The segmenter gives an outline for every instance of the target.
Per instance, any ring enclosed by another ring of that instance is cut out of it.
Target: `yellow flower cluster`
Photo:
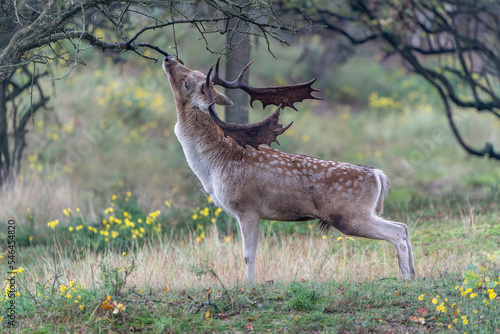
[[[481,294],[484,294],[483,303],[487,306],[493,303],[495,309],[499,305],[500,299],[495,289],[500,286],[500,277],[493,279],[485,275],[486,269],[485,267],[478,267],[470,264],[464,274],[464,280],[462,285],[458,285],[454,288],[460,293],[460,298],[462,302],[466,302],[477,297]],[[435,305],[437,313],[449,313],[450,321],[447,328],[460,328],[461,325],[465,326],[470,324],[471,320],[475,320],[474,315],[470,320],[465,313],[459,317],[461,311],[456,302],[450,303],[447,298],[443,299],[438,295],[430,299],[431,303]],[[424,293],[417,297],[419,301],[424,301]],[[477,314],[479,310],[473,310],[471,314]]]
[[[63,283],[59,285],[59,292],[54,292],[54,294],[59,295],[64,299],[70,300],[77,304],[80,304],[79,307],[82,310],[84,310],[84,306],[80,302],[82,298],[80,293],[85,287],[84,283],[77,283],[75,279],[71,279],[67,285]],[[46,290],[52,287],[46,286],[45,287]]]
[[[21,267],[17,269],[12,270],[10,277],[4,281],[5,286],[4,289],[4,295],[0,297],[0,302],[7,300],[11,297],[12,297],[14,292],[16,291],[17,287],[16,285],[12,286],[11,283],[11,279],[13,278],[24,271],[25,270]],[[19,297],[21,295],[19,291],[18,291],[14,294]],[[0,259],[2,259],[4,255],[2,252],[0,255]]]
[[[373,91],[369,96],[368,103],[370,108],[374,109],[385,110],[398,110],[402,108],[402,103],[390,97],[379,96],[377,91]]]
[[[50,228],[55,229],[55,225],[56,227],[59,223],[59,220],[55,219],[57,220],[54,220],[50,222],[47,223],[47,226],[52,227]]]
[[[497,294],[493,289],[489,288],[491,289],[487,289],[486,293],[488,296],[490,300],[492,300],[496,298],[497,296]]]
[[[444,302],[441,303],[441,304],[436,307],[436,310],[439,312],[446,313],[447,310]]]
[[[212,223],[216,223],[218,217],[222,211],[222,209],[218,208],[213,211],[213,216],[210,215],[211,210],[209,206],[202,208],[196,208],[193,212],[192,216],[192,220],[196,221],[197,220],[203,220],[207,218],[210,218],[210,222]],[[209,203],[213,203],[210,197],[208,197],[209,199]]]
[[[97,101],[99,105],[109,105],[114,102],[121,105],[126,108],[141,108],[139,109],[149,108],[152,112],[160,114],[164,112],[164,106],[165,100],[162,94],[158,93],[152,93],[143,87],[136,84],[124,87],[121,87],[116,80],[111,80],[107,86],[101,85],[96,86],[99,91],[104,93],[99,97]],[[97,77],[101,77],[102,73],[98,69],[93,73]]]
[[[142,238],[149,233],[153,232],[157,233],[161,232],[161,225],[157,220],[161,213],[159,209],[146,215],[142,214],[142,218],[134,217],[132,213],[126,209],[124,210],[120,207],[115,207],[115,201],[119,198],[115,193],[111,197],[111,206],[104,210],[104,217],[100,225],[87,225],[86,230],[107,243],[113,239],[119,238],[122,240]],[[63,210],[65,216],[69,217],[70,223],[78,223],[67,227],[69,232],[78,232],[84,228],[82,216],[75,217],[71,208],[67,208]],[[132,196],[132,192],[126,191],[124,201],[118,203],[128,203]],[[53,229],[59,224],[59,220],[55,220],[46,224]],[[80,212],[80,208],[75,208],[76,212]]]
[[[355,240],[351,237],[347,236],[346,238],[345,236],[345,240],[349,240],[353,241]],[[340,241],[344,239],[343,237],[337,237],[337,241]],[[322,235],[324,236],[321,238],[326,239],[328,238],[327,235]],[[330,235],[330,238],[333,238],[334,236],[335,235]]]

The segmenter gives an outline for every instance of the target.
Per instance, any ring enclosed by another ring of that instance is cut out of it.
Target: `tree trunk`
[[[247,36],[241,33],[242,26],[241,28],[239,20],[233,18],[229,20],[227,38],[227,48],[230,52],[227,54],[226,71],[226,79],[231,81],[236,79],[243,67],[249,62],[250,56],[250,43]],[[232,100],[234,104],[225,108],[225,118],[226,122],[242,124],[245,124],[249,122],[248,110],[249,110],[249,97],[246,92],[240,89],[226,89],[225,94]]]
[[[7,117],[6,94],[6,84],[7,80],[0,80],[0,187],[4,184],[7,179],[9,174],[10,162],[10,157],[8,148]]]

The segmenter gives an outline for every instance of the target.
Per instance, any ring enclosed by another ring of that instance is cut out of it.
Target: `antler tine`
[[[214,65],[212,65],[206,77],[206,85],[205,87],[207,91],[206,92],[207,96],[209,100],[210,106],[212,109],[215,102],[215,100],[210,85],[210,76],[212,71],[214,67]],[[217,72],[217,69],[216,70]]]
[[[237,79],[231,82],[224,80],[219,76],[219,67],[221,56],[219,56],[215,65],[215,70],[214,75],[212,79],[212,82],[219,85],[223,87],[232,89],[241,88],[249,93],[246,88],[247,88],[247,86],[243,81],[243,77],[246,71],[253,62],[254,61],[251,61],[241,70],[239,75],[238,75]]]

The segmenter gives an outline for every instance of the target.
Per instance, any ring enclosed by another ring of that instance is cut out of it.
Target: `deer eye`
[[[190,86],[187,80],[186,82],[185,80],[184,85],[184,86],[186,90],[190,90]]]

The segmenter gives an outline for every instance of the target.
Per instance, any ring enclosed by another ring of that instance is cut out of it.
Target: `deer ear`
[[[233,103],[228,97],[214,89],[213,88],[214,94],[214,100],[216,104],[221,105],[228,106],[233,105]]]
[[[211,92],[213,96],[213,101],[217,104],[226,106],[233,105],[233,103],[228,97],[221,93],[216,90],[213,86],[213,84],[210,84],[211,88]],[[202,86],[202,90],[204,94],[208,96],[209,92],[207,90],[207,84],[203,82]]]

